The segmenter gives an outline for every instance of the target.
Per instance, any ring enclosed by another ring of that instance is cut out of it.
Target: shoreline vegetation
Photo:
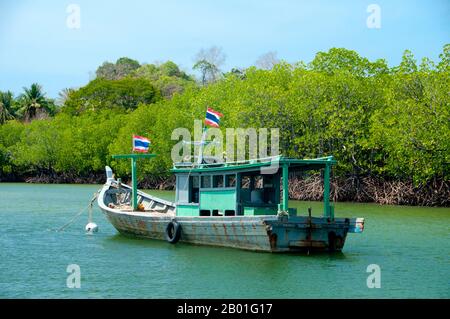
[[[183,71],[173,62],[146,64],[127,58],[120,58],[115,63],[105,62],[96,70],[96,78],[83,87],[64,89],[57,100],[47,98],[40,85],[34,84],[16,97],[10,92],[0,92],[0,182],[61,183],[101,183],[105,181],[104,166],[108,164],[123,181],[128,181],[131,173],[129,162],[112,160],[111,154],[130,153],[132,134],[147,136],[152,141],[151,152],[160,155],[150,161],[143,161],[139,164],[140,188],[173,189],[175,180],[169,171],[172,166],[171,147],[179,141],[170,139],[174,128],[187,128],[192,134],[194,120],[203,118],[207,106],[224,113],[220,128],[280,128],[280,153],[288,157],[311,158],[332,155],[339,163],[333,170],[331,198],[336,201],[372,202],[383,204],[434,206],[450,207],[450,44],[446,44],[437,62],[424,58],[419,64],[411,52],[406,50],[399,65],[391,67],[382,59],[371,61],[350,50],[339,48],[317,53],[310,63],[278,61],[273,53],[262,56],[254,66],[243,69],[235,68],[225,73],[221,69],[225,56],[218,47],[199,51],[193,69],[200,73],[199,80]],[[289,193],[291,199],[306,200],[322,200],[321,175],[312,173],[291,177]]]
[[[330,186],[330,198],[336,202],[371,202],[384,205],[432,206],[448,207],[450,199],[450,181],[434,180],[424,185],[417,186],[411,181],[387,180],[377,177],[366,176],[361,178],[353,177],[333,177]],[[106,178],[104,173],[98,173],[88,176],[79,176],[63,174],[45,175],[22,177],[4,177],[0,182],[14,182],[56,184],[103,184]],[[289,200],[323,201],[323,179],[317,174],[304,178],[290,176],[289,187]],[[139,183],[139,187],[143,189],[166,190],[175,190],[175,181],[174,177],[155,179],[144,178]],[[131,186],[131,180],[126,178],[124,182]]]

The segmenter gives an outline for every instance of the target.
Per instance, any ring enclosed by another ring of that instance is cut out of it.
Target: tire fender
[[[165,229],[165,238],[169,243],[174,244],[178,242],[181,236],[181,225],[177,222],[175,220],[171,220],[167,225]]]

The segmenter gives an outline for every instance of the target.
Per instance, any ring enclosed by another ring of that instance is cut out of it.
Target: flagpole
[[[132,184],[132,200],[131,204],[133,211],[137,210],[137,163],[136,165],[137,158],[133,156],[131,158],[131,164]],[[135,134],[133,132],[132,139],[132,154],[135,153],[135,145],[134,138]]]
[[[203,130],[202,137],[200,143],[199,155],[198,157],[197,164],[200,165],[202,164],[203,160],[203,146],[205,142],[206,137],[206,133],[208,128],[205,124],[205,128]],[[202,126],[203,128],[203,123]]]
[[[123,155],[113,155],[112,158],[130,158],[131,160],[132,190],[132,197],[131,204],[132,208],[134,211],[138,210],[137,193],[137,159],[140,158],[147,158],[156,156],[153,154],[134,154],[139,151],[135,149],[135,138],[136,134],[133,133],[132,138],[132,149],[131,154]]]

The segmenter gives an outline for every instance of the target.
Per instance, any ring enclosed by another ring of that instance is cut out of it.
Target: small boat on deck
[[[118,231],[125,235],[153,239],[165,240],[173,244],[180,242],[204,245],[230,247],[254,251],[275,252],[324,251],[342,251],[348,233],[361,233],[364,228],[364,218],[334,218],[334,207],[329,202],[330,188],[330,168],[337,162],[331,157],[312,159],[296,159],[279,156],[263,159],[232,163],[195,164],[191,163],[174,164],[172,171],[176,176],[176,202],[167,201],[137,190],[136,173],[136,159],[143,157],[153,157],[153,154],[114,155],[115,158],[132,158],[132,186],[124,185],[119,179],[115,179],[111,168],[106,167],[107,179],[98,197],[98,205],[107,218]],[[288,207],[288,180],[290,172],[301,172],[311,170],[322,170],[324,178],[324,209],[322,217],[311,217],[311,210],[300,215],[296,209]]]

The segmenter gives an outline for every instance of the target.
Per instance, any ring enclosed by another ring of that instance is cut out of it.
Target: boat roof
[[[243,161],[202,164],[198,164],[190,162],[174,163],[174,166],[171,172],[176,173],[199,173],[208,172],[210,173],[226,171],[253,171],[263,167],[268,167],[272,165],[288,165],[290,170],[306,170],[321,169],[328,165],[334,165],[338,162],[332,158],[333,156],[309,159],[299,159],[280,156],[276,156],[270,157]]]

